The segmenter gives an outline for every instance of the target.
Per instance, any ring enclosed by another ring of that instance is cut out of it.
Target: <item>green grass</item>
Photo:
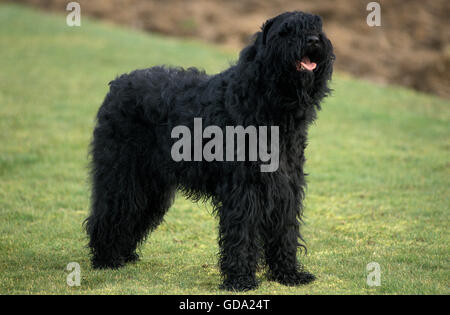
[[[106,294],[111,293],[142,294],[188,294],[227,293],[218,289],[220,275],[217,266],[217,224],[209,205],[194,204],[179,196],[162,225],[150,237],[142,249],[142,261],[116,271],[93,271],[89,265],[87,241],[81,225],[88,213],[89,195],[87,147],[91,136],[95,114],[107,90],[107,83],[117,75],[135,69],[163,63],[168,64],[201,67],[212,73],[225,69],[236,56],[199,42],[164,38],[82,19],[82,27],[66,27],[64,15],[49,15],[12,5],[1,5],[0,11],[0,294]],[[307,150],[307,171],[310,175],[306,202],[304,234],[308,242],[309,254],[300,258],[318,278],[314,284],[301,287],[287,287],[266,280],[263,272],[257,273],[262,282],[255,294],[449,294],[449,195],[450,101],[395,87],[382,87],[337,74],[333,84],[334,96],[326,100],[317,122],[311,129],[310,145]],[[80,288],[66,285],[66,264],[77,261],[81,266],[82,281]],[[382,271],[380,288],[366,285],[366,264],[378,261]]]

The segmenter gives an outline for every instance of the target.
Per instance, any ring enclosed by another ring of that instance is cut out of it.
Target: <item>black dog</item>
[[[331,92],[327,86],[331,78],[334,56],[331,44],[322,31],[322,22],[319,16],[298,12],[287,12],[267,21],[252,43],[241,52],[237,64],[219,74],[210,76],[194,68],[154,67],[125,74],[110,83],[110,89],[98,113],[92,146],[92,210],[86,224],[94,268],[116,268],[138,259],[136,248],[160,223],[173,201],[177,188],[195,200],[210,199],[219,218],[220,267],[223,277],[222,288],[230,290],[247,290],[257,287],[255,272],[260,258],[264,258],[269,270],[269,278],[286,285],[304,284],[314,280],[314,276],[304,270],[296,256],[298,248],[304,246],[299,229],[301,220],[305,181],[303,168],[308,126],[316,117],[320,101]],[[279,166],[275,172],[260,172],[261,161],[174,161],[171,154],[173,144],[172,131],[175,126],[193,127],[195,118],[201,118],[204,126],[217,126],[223,130],[228,126],[279,126]]]

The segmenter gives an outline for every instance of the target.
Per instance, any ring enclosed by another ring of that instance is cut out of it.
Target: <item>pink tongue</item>
[[[304,68],[310,71],[312,71],[316,68],[317,64],[313,62],[312,63],[308,57],[303,57],[300,63]]]

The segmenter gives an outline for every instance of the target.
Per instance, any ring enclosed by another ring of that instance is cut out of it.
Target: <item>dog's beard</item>
[[[296,89],[299,90],[299,89],[308,91],[312,89],[315,81],[315,75],[314,71],[304,70],[300,70],[302,71],[297,71],[297,76],[296,74],[297,79],[295,83]]]

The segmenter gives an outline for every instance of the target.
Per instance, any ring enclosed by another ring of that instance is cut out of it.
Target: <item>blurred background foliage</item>
[[[336,66],[340,70],[381,83],[393,83],[450,98],[450,1],[446,0],[425,1],[421,0],[379,0],[381,11],[381,27],[369,27],[366,22],[368,0],[347,0],[343,1],[325,0],[163,0],[79,0],[83,14],[148,31],[180,37],[195,37],[209,42],[228,46],[235,49],[243,47],[266,19],[285,11],[298,10],[319,14],[323,17],[325,28],[335,47],[337,58]],[[65,0],[14,0],[48,10],[62,12],[69,1]]]

